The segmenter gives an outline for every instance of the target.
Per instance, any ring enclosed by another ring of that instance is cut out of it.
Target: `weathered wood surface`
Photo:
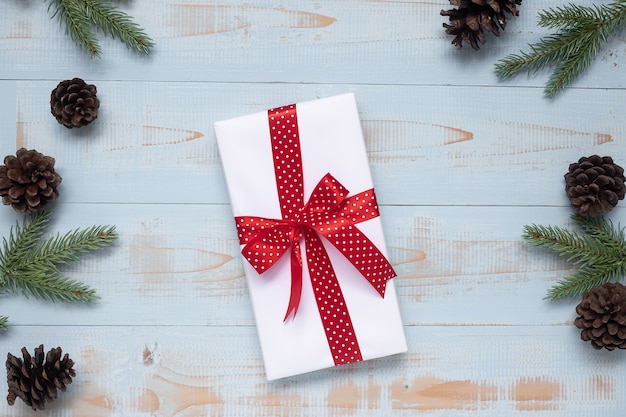
[[[60,79],[77,73],[94,80],[125,80],[250,82],[254,81],[301,83],[456,85],[500,85],[493,72],[493,62],[507,54],[515,52],[550,32],[536,25],[537,11],[556,4],[545,0],[523,4],[518,18],[509,18],[506,32],[500,37],[489,36],[487,45],[477,54],[468,47],[459,52],[449,45],[451,39],[443,31],[440,10],[451,8],[446,1],[331,0],[272,3],[262,0],[243,1],[169,0],[135,0],[123,6],[158,43],[154,53],[148,57],[137,57],[110,38],[103,41],[104,57],[95,62],[73,46],[56,24],[50,22],[46,6],[35,0],[4,0],[2,13],[6,22],[0,33],[0,63],[5,77],[13,79]],[[624,88],[621,68],[625,63],[623,38],[617,38],[602,51],[593,66],[593,75],[586,76],[577,84],[581,87]],[[548,74],[531,78],[521,77],[508,84],[541,86]],[[584,0],[578,4],[591,3]]]
[[[571,225],[562,177],[569,163],[592,152],[611,156],[626,165],[624,96],[624,38],[610,41],[583,78],[553,102],[541,97],[546,74],[500,82],[493,73],[493,62],[547,33],[536,25],[536,13],[553,2],[525,3],[500,38],[489,37],[482,51],[454,50],[442,29],[439,10],[449,7],[446,1],[430,2],[348,0],[283,3],[223,1],[137,0],[119,3],[158,43],[152,56],[133,55],[115,40],[103,39],[104,57],[92,60],[76,49],[40,1],[2,0],[0,7],[0,157],[24,146],[54,156],[63,179],[51,233],[97,224],[116,224],[121,237],[114,246],[68,268],[68,274],[97,288],[102,300],[92,305],[53,304],[2,294],[0,314],[10,316],[10,330],[0,337],[0,353],[18,353],[21,347],[62,346],[77,362],[78,375],[71,388],[45,411],[49,416],[424,416],[618,416],[626,406],[626,367],[622,352],[597,352],[581,341],[573,325],[575,300],[553,303],[543,299],[547,289],[572,270],[570,264],[523,242],[520,236],[525,223]],[[212,123],[270,107],[347,92],[356,93],[391,260],[399,275],[395,282],[409,344],[406,354],[272,382],[266,382]],[[63,129],[49,114],[49,93],[59,81],[78,76],[97,85],[102,107],[97,123],[79,130]],[[24,217],[0,206],[0,234],[5,237],[11,226]],[[0,416],[37,416],[21,404],[12,407],[0,402]],[[626,211],[620,205],[609,217],[626,225]]]
[[[616,370],[624,363],[618,356],[590,350],[578,342],[578,335],[569,327],[532,326],[472,327],[443,326],[406,327],[410,353],[317,372],[270,383],[265,381],[262,362],[256,353],[258,349],[254,328],[246,326],[159,326],[29,327],[14,326],[7,337],[31,345],[43,342],[54,344],[62,339],[66,350],[72,352],[82,366],[80,376],[72,386],[72,395],[62,395],[47,415],[78,416],[370,416],[499,416],[503,415],[602,416],[618,411],[624,392],[624,374]],[[7,411],[7,415],[34,415],[15,408]]]

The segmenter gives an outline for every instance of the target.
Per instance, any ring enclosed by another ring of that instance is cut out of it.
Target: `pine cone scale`
[[[43,386],[38,379],[35,379],[34,382],[34,388],[37,390],[31,390],[34,397],[38,395],[37,393],[38,391],[40,392],[46,390],[47,387]]]
[[[606,330],[598,324],[596,327],[596,323],[594,323],[594,325],[590,332],[594,337],[595,338],[599,338],[605,334]]]
[[[26,191],[26,187],[13,187],[9,189],[8,196],[12,199],[17,199],[23,195],[24,195]]]
[[[501,12],[501,8],[499,2],[496,0],[488,0],[485,2],[495,13],[499,13]]]
[[[49,187],[44,188],[46,189],[40,190],[40,194],[44,197],[46,198],[50,198],[52,197],[54,193],[54,189],[53,189]]]

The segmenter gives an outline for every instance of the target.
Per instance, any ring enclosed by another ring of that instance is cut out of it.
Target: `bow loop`
[[[318,183],[312,193],[305,207],[305,212],[326,213],[334,213],[346,198],[348,194],[348,190],[328,172]]]
[[[242,250],[242,254],[247,261],[253,266],[257,273],[261,274],[273,266],[291,246],[300,239],[301,232],[297,235],[297,228],[295,228],[289,223],[277,220],[258,217],[247,216],[245,217],[237,217],[236,222],[240,244],[246,245]]]

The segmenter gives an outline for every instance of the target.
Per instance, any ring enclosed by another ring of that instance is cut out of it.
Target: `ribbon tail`
[[[286,314],[283,321],[286,321],[291,315],[294,319],[300,303],[302,290],[302,258],[299,244],[297,241],[292,245],[291,252],[291,283],[290,298]]]
[[[305,233],[306,251],[309,271],[316,301],[329,346],[335,365],[350,363],[363,360],[361,351],[345,300],[328,254],[322,242],[313,230],[309,229]]]

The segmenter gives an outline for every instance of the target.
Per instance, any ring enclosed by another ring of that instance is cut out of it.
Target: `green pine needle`
[[[71,0],[53,0],[49,5],[49,10],[53,8],[52,18],[57,17],[60,23],[65,26],[66,34],[70,36],[74,43],[90,54],[93,57],[101,55],[101,49],[96,37],[90,20],[88,17],[84,2]]]
[[[101,56],[101,48],[94,33],[99,30],[106,35],[117,38],[125,44],[128,48],[145,54],[149,53],[154,44],[153,40],[147,35],[141,27],[134,22],[130,16],[119,10],[108,0],[50,0],[49,9],[53,10],[52,17],[57,17],[66,28],[66,32],[74,42],[93,57]]]
[[[499,61],[495,66],[497,75],[502,78],[509,78],[523,70],[527,70],[531,74],[552,66],[553,72],[546,83],[545,92],[549,97],[554,97],[569,85],[589,67],[599,52],[603,43],[620,33],[626,23],[626,0],[619,0],[607,5],[586,7],[573,4],[546,10],[539,13],[539,26],[558,30],[557,32],[541,39],[537,43],[529,45],[530,52],[522,51],[518,54],[512,54]]]
[[[0,316],[0,330],[5,330],[7,329],[8,319],[6,316]]]
[[[84,0],[89,18],[107,35],[118,38],[130,49],[134,49],[147,55],[154,44],[154,43],[143,30],[141,27],[132,21],[131,17],[117,9],[107,1],[103,0]]]
[[[50,219],[51,212],[43,211],[26,217],[22,224],[16,224],[11,230],[8,238],[3,238],[3,244],[0,253],[0,291],[17,293],[45,300],[75,302],[91,302],[98,298],[94,289],[78,281],[67,278],[59,271],[59,266],[79,259],[80,255],[109,246],[117,237],[114,226],[94,226],[84,229],[73,230],[62,235],[58,234],[42,241],[41,238]],[[0,327],[2,327],[2,318],[0,318]]]
[[[546,298],[553,299],[568,298],[578,296],[597,286],[610,282],[618,281],[626,277],[626,239],[622,228],[615,229],[613,223],[602,218],[582,217],[574,214],[572,218],[580,229],[581,233],[558,227],[532,225],[524,227],[523,238],[529,242],[556,252],[574,264],[578,269],[549,290]]]

